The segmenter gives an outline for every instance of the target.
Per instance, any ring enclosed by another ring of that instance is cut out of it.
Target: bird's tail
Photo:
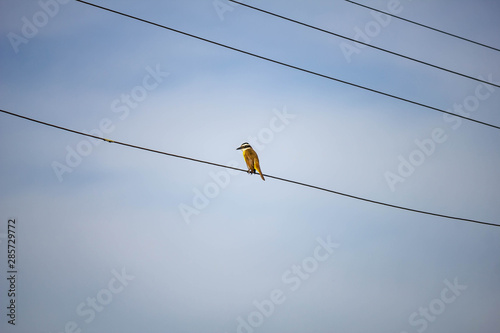
[[[260,167],[256,167],[256,169],[258,172],[262,180],[265,181],[265,179],[260,169]]]
[[[254,173],[256,169],[257,170],[262,180],[265,181],[265,179],[260,168],[260,165],[258,159],[254,162]]]

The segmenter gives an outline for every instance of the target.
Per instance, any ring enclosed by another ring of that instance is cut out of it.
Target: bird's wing
[[[252,157],[251,154],[247,153],[248,154],[244,154],[244,158],[247,165],[247,168],[252,171],[254,170],[254,162]]]

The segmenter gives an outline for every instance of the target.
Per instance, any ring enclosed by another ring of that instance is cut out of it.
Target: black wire
[[[1,109],[0,112],[26,120],[65,131],[84,136],[102,140],[107,142],[145,151],[183,159],[191,161],[215,166],[239,171],[243,172],[247,172],[247,170],[193,158],[181,155],[169,153],[149,148],[139,146],[123,142],[112,140],[86,133],[70,129],[14,113]],[[500,227],[500,225],[493,223],[470,219],[429,212],[405,207],[386,203],[361,197],[348,194],[341,192],[288,179],[270,175],[264,174],[265,177],[272,178],[277,180],[294,184],[319,190],[347,197],[354,199],[398,209],[443,218],[457,220],[465,222]]]
[[[500,126],[495,125],[470,118],[441,109],[394,95],[380,91],[357,84],[346,81],[323,74],[292,65],[243,50],[217,42],[192,34],[188,33],[172,28],[140,18],[114,10],[94,4],[81,0],[75,0],[81,3],[85,4],[113,13],[165,29],[219,46],[238,52],[277,64],[290,68],[338,82],[376,93],[399,100],[447,114],[497,129],[500,129]]]
[[[500,49],[484,44],[480,43],[476,41],[459,36],[439,29],[410,20],[381,10],[376,9],[372,7],[358,3],[354,1],[349,0],[345,0],[345,1],[371,10],[379,12],[410,23],[429,29],[450,36],[484,47],[497,51],[500,51]]]
[[[363,45],[370,47],[374,49],[388,53],[409,60],[422,64],[444,71],[457,75],[470,79],[493,86],[500,88],[500,85],[490,82],[468,75],[455,71],[436,65],[414,58],[392,51],[379,47],[348,37],[311,25],[268,11],[237,1],[233,0],[227,0],[229,1],[254,10],[274,16],[306,27],[329,34],[338,37]]]

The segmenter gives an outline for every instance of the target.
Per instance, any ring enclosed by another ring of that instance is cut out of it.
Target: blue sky
[[[498,311],[500,304],[500,229],[392,209],[267,178],[263,183],[259,177],[103,142],[0,114],[0,221],[2,276],[7,276],[7,220],[15,217],[17,243],[16,326],[9,325],[6,315],[8,280],[0,282],[2,297],[0,330],[4,332],[356,332],[495,332],[500,326]],[[256,148],[264,173],[393,204],[496,224],[500,218],[499,130],[417,106],[271,63],[73,1],[0,1],[0,108],[78,131],[101,133],[106,138],[222,164],[245,167],[238,146],[246,140]],[[461,108],[474,119],[500,126],[500,89],[371,49],[221,0],[153,1],[101,0],[93,3],[277,60],[453,112]],[[378,19],[368,10],[343,1],[254,1],[246,3],[354,38],[358,31],[368,34],[369,43],[469,75],[500,83],[499,52],[392,19]],[[500,47],[500,8],[497,1],[399,1],[398,15],[495,47]],[[369,5],[386,11],[392,1],[371,1]]]

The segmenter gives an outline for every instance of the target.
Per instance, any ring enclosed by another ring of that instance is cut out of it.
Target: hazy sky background
[[[0,225],[1,281],[0,332],[260,332],[408,332],[497,332],[500,325],[500,228],[397,210],[290,184],[193,162],[101,142],[0,113]],[[247,140],[257,150],[264,173],[396,205],[494,223],[500,223],[500,130],[444,115],[437,112],[258,59],[73,1],[26,1],[0,0],[0,108],[79,131],[101,131],[106,138],[218,163],[245,167],[238,145]],[[475,119],[500,126],[500,89],[374,50],[225,1],[202,0],[156,1],[97,0],[93,3],[290,64],[450,111],[461,107]],[[375,45],[463,73],[500,82],[500,53],[398,20],[376,17],[368,10],[343,1],[252,1],[246,3],[353,38],[360,30]],[[398,15],[500,48],[500,4],[493,0],[400,0]],[[16,327],[7,324],[7,219],[17,219]],[[390,0],[363,2],[386,11]],[[417,161],[413,171],[404,169],[402,161]],[[391,185],[386,178],[390,173],[402,178]],[[320,245],[335,242],[335,249]],[[347,56],[343,49],[357,50]]]

